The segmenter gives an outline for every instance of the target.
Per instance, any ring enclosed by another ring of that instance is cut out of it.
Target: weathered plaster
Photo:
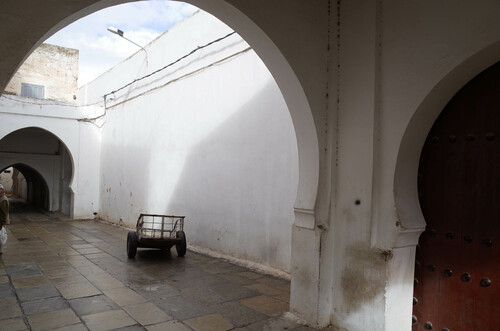
[[[45,92],[44,99],[56,100],[67,102],[75,102],[76,98],[78,71],[78,50],[66,48],[48,44],[42,44],[29,56],[13,77],[5,89],[5,93],[12,94],[20,96],[22,83],[34,84],[44,86]]]

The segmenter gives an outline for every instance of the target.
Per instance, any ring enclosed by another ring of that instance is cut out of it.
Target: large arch
[[[295,215],[292,248],[292,295],[291,304],[292,310],[310,323],[324,325],[329,323],[331,312],[327,309],[319,309],[320,291],[319,286],[321,249],[319,231],[327,222],[328,192],[324,193],[322,202],[317,202],[320,174],[320,151],[326,150],[326,129],[315,127],[325,125],[325,104],[328,98],[328,78],[324,71],[325,67],[328,63],[326,47],[329,47],[329,29],[331,12],[330,3],[326,2],[312,6],[305,3],[296,3],[288,9],[291,15],[283,15],[283,4],[277,1],[273,2],[262,1],[254,3],[236,0],[188,0],[186,1],[212,14],[230,26],[246,40],[263,61],[277,82],[290,112],[297,139],[299,169],[297,197],[294,206]],[[0,36],[0,40],[4,45],[10,43],[6,54],[0,48],[0,59],[4,55],[19,60],[14,65],[8,62],[0,63],[0,86],[5,86],[10,78],[28,55],[45,40],[59,30],[80,18],[104,8],[128,2],[132,0],[80,0],[71,4],[59,0],[60,6],[55,3],[48,7],[36,1],[23,10],[23,17],[38,18],[42,11],[44,19],[37,19],[32,23],[33,29],[15,45],[5,34]],[[7,13],[15,12],[16,6],[10,1],[7,10],[0,12],[0,26],[7,24],[10,30],[23,31],[24,20],[17,20]],[[299,52],[290,27],[295,27],[308,38],[302,38]],[[67,149],[78,151],[78,145],[73,149],[70,142]],[[321,171],[327,173],[328,169],[324,166]],[[310,34],[304,33],[305,28],[309,29]],[[322,216],[321,222],[317,220],[318,215]],[[280,24],[274,22],[279,17]],[[321,78],[311,80],[312,76]],[[325,186],[322,191],[329,191]]]
[[[0,140],[0,168],[4,169],[10,166],[16,165],[20,165],[20,172],[24,169],[29,178],[30,174],[38,174],[45,184],[47,198],[46,209],[50,211],[55,210],[60,210],[70,215],[73,197],[73,192],[70,185],[75,173],[73,159],[71,152],[60,138],[49,131],[38,127],[26,127],[11,132],[2,136]],[[37,139],[40,143],[39,147],[36,145]],[[33,179],[38,176],[32,175]],[[51,146],[44,146],[45,143]]]
[[[70,185],[71,188],[74,182],[75,174],[75,160],[74,155],[77,155],[77,146],[73,141],[74,139],[73,134],[59,125],[44,125],[39,121],[32,125],[26,121],[16,121],[17,125],[10,125],[6,128],[0,129],[0,141],[9,135],[21,130],[26,129],[39,129],[53,136],[59,140],[68,152],[70,159],[72,170],[72,175]]]
[[[278,47],[264,31],[244,13],[228,2],[217,0],[187,0],[185,2],[190,3],[212,14],[231,27],[248,42],[263,61],[275,79],[289,108],[297,138],[299,161],[299,181],[297,197],[295,205],[296,215],[296,225],[310,229],[315,228],[315,220],[314,211],[318,189],[319,173],[319,150],[318,137],[312,111],[301,83],[287,60]],[[10,77],[29,55],[35,49],[45,40],[59,30],[80,18],[107,7],[125,3],[133,0],[86,0],[79,2],[79,6],[61,8],[60,12],[52,13],[49,22],[54,25],[50,26],[46,21],[37,32],[30,34],[30,39],[14,51],[19,53],[20,60],[14,70],[10,69]],[[12,22],[14,30],[18,23]],[[0,81],[0,85],[5,84],[8,82]],[[0,65],[0,72],[4,70]]]

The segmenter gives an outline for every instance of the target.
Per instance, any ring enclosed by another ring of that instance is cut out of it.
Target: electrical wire
[[[155,71],[151,72],[151,73],[139,78],[135,79],[134,80],[119,88],[111,92],[104,95],[104,100],[108,96],[117,92],[137,82],[147,78],[160,72],[188,57],[200,50],[205,48],[213,44],[221,41],[227,38],[236,33],[235,31],[232,32],[224,36],[214,40],[204,45],[200,46],[199,46],[183,56],[174,61]]]
[[[58,103],[49,103],[35,102],[23,100],[20,100],[3,95],[0,96],[1,97],[14,101],[26,104],[30,104],[42,106],[61,106],[74,107],[76,108],[96,105],[104,102],[101,101],[91,104],[83,106],[74,105]],[[92,118],[74,118],[58,116],[43,114],[45,115],[37,114],[31,114],[30,116],[50,118],[55,118],[67,120],[75,120],[81,122],[88,122],[98,127],[98,128],[102,128],[102,125],[100,126],[94,123],[94,120],[98,119],[106,115],[106,110],[104,106],[104,113],[98,117]],[[10,112],[5,112],[1,111],[0,113],[7,114],[18,115],[22,115],[22,114]]]
[[[92,118],[86,118],[76,119],[80,122],[87,122],[92,124],[99,128],[99,129],[102,128],[105,123],[104,121],[100,126],[95,123],[95,121],[106,116],[107,113],[106,98],[104,98],[104,113],[96,117]]]
[[[92,118],[81,118],[75,120],[82,122],[88,122],[98,127],[98,128],[102,128],[104,124],[100,126],[94,123],[95,121],[106,116],[107,111],[106,100],[107,96],[114,94],[119,91],[120,91],[137,82],[152,76],[172,66],[195,53],[211,45],[221,41],[231,36],[237,32],[233,31],[226,35],[201,46],[199,46],[188,53],[180,57],[174,61],[151,73],[136,79],[111,92],[104,95],[103,97],[103,101],[99,101],[85,106],[91,106],[103,103],[104,107],[104,113],[96,117]],[[42,105],[50,106],[55,105],[73,107],[81,107],[83,106],[76,105],[56,103],[48,103],[34,102],[10,98],[2,94],[0,97],[27,104]],[[248,48],[240,52],[229,57],[229,58],[247,51],[251,48]],[[165,86],[169,84],[182,78],[182,77],[179,78],[162,85]],[[213,65],[228,59],[227,58],[212,64]],[[184,76],[192,75],[192,73]],[[109,108],[116,106],[115,104]]]
[[[221,64],[235,57],[245,53],[253,49],[249,47],[240,51],[203,67],[166,82],[158,86],[152,88],[137,95],[131,97],[127,99],[116,103],[109,106],[105,105],[105,112],[110,109],[130,101],[145,95],[153,92],[185,78],[190,77],[203,71],[207,69]]]
[[[30,104],[44,106],[59,106],[72,107],[77,108],[87,106],[92,106],[103,103],[103,101],[98,101],[94,103],[86,105],[78,105],[65,103],[61,103],[56,101],[54,101],[50,103],[39,101],[32,101],[22,100],[14,98],[9,97],[6,95],[2,94],[0,97],[3,98],[22,103],[26,104]],[[40,99],[38,100],[42,100],[44,99]]]

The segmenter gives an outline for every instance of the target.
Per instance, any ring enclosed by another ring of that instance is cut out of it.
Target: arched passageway
[[[314,24],[309,27],[315,38],[306,38],[306,45],[301,49],[307,49],[314,59],[307,63],[295,56],[295,43],[293,38],[278,44],[274,41],[289,32],[285,24],[276,25],[283,30],[270,34],[265,32],[270,17],[264,17],[258,25],[254,9],[241,4],[237,5],[222,1],[205,0],[201,1],[194,0],[189,2],[211,13],[230,26],[246,40],[263,61],[275,79],[284,97],[291,115],[297,138],[299,170],[298,189],[294,207],[295,213],[292,255],[292,310],[306,320],[314,324],[326,325],[330,318],[330,311],[327,307],[318,314],[320,265],[321,251],[320,246],[320,231],[317,227],[317,197],[320,172],[320,149],[318,135],[326,135],[325,130],[317,131],[312,108],[319,112],[324,112],[324,96],[327,77],[322,74],[322,79],[308,80],[307,76],[312,70],[319,74],[323,71],[326,61],[324,57],[324,46],[328,41],[329,10],[326,2],[321,6],[312,6],[302,5],[293,9],[301,19],[321,23],[320,34],[314,33],[318,30]],[[49,12],[40,22],[41,26],[30,38],[32,42],[15,49],[19,56],[24,58],[44,40],[61,28],[83,16],[112,5],[129,2],[125,1],[80,1],[78,5],[72,6],[65,5],[56,13]],[[275,13],[281,13],[282,4],[271,4],[273,11],[264,11],[273,19]],[[327,214],[323,211],[322,229],[327,228]],[[291,24],[297,21],[293,16],[282,16]],[[322,206],[325,212],[329,203],[326,195]],[[302,71],[292,67],[291,63],[303,67]],[[35,8],[30,6],[28,16],[33,15]],[[293,273],[301,274],[295,278]],[[301,81],[300,76],[307,78]],[[288,50],[286,58],[284,50]],[[310,100],[316,100],[311,105]],[[322,145],[325,139],[320,139]],[[321,118],[320,125],[324,124]]]
[[[279,47],[263,29],[251,18],[254,14],[251,8],[241,7],[218,0],[189,0],[184,2],[190,3],[212,14],[231,27],[246,40],[259,56],[272,74],[277,83],[286,102],[291,115],[297,138],[299,157],[299,183],[297,197],[295,205],[296,211],[296,222],[299,226],[310,229],[315,227],[315,215],[314,211],[318,189],[319,169],[319,148],[316,127],[311,108],[304,88],[295,72]],[[65,5],[59,13],[48,13],[44,20],[40,21],[41,27],[29,37],[30,42],[25,43],[14,49],[20,60],[5,79],[2,74],[2,85],[6,85],[8,81],[15,71],[29,55],[36,48],[45,40],[62,28],[82,17],[107,7],[129,2],[131,0],[106,0],[102,1],[90,0],[85,0],[74,6]],[[35,4],[23,15],[34,15],[38,17],[39,9]],[[328,16],[326,3],[321,20],[327,21]],[[316,8],[311,7],[312,11],[306,14],[314,16]],[[317,93],[323,93],[316,88],[309,87]],[[277,10],[281,10],[281,5],[275,5]],[[295,20],[291,17],[285,17],[291,21]],[[300,13],[305,14],[301,9],[297,8]],[[311,65],[307,63],[307,68],[311,69]],[[12,24],[17,24],[15,19]]]
[[[72,160],[68,150],[58,138],[51,133],[42,129],[30,127],[12,132],[0,140],[0,168],[5,169],[11,166],[22,174],[26,182],[26,191],[23,193],[22,186],[17,187],[17,193],[25,195],[27,201],[40,208],[50,211],[60,211],[65,214],[69,215],[71,211],[72,195],[70,185],[73,174]],[[17,184],[23,185],[18,180]],[[12,185],[15,187],[16,182]]]
[[[39,172],[29,166],[20,163],[11,165],[7,168],[12,168],[12,186],[10,191],[15,197],[15,198],[25,202],[37,208],[44,210],[49,210],[49,206],[50,196],[47,184],[45,180]]]

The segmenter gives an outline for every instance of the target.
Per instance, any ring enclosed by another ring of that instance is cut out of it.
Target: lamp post
[[[108,31],[119,36],[124,39],[137,46],[143,50],[146,54],[146,60],[148,64],[148,54],[144,47],[125,37],[123,31],[114,27],[111,26],[107,28]]]

